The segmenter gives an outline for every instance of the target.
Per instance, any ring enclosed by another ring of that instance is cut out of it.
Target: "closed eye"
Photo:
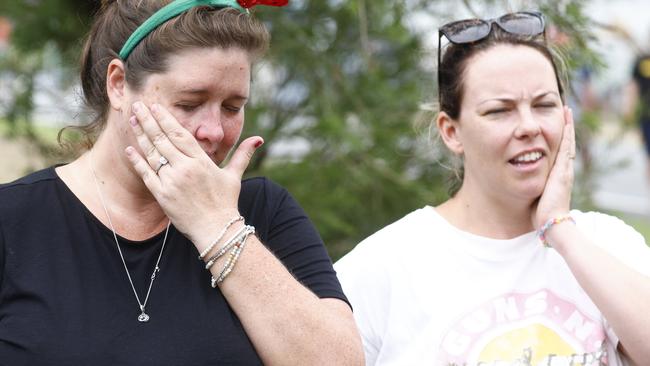
[[[201,104],[176,104],[176,107],[180,109],[185,112],[191,112],[197,109],[200,105]]]
[[[228,113],[232,115],[236,115],[244,109],[248,101],[248,97],[241,95],[234,95],[230,97],[223,100],[221,105],[224,110]]]
[[[537,108],[552,108],[556,107],[556,104],[554,103],[541,103],[534,106]]]
[[[508,109],[506,108],[498,108],[494,109],[491,109],[485,112],[484,115],[494,115],[508,112]]]
[[[241,111],[243,107],[236,106],[230,105],[224,105],[223,108],[227,111],[233,113],[237,113]]]

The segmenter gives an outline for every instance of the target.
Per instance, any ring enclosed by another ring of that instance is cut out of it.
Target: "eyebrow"
[[[205,89],[185,89],[177,91],[173,93],[177,95],[185,94],[200,95],[205,95],[210,93]],[[248,101],[248,97],[242,95],[236,94],[229,98],[246,101],[247,99]]]
[[[512,101],[518,99],[516,98],[490,98],[492,99],[487,99],[482,101],[478,104],[479,106],[485,103],[492,101],[497,101],[505,103],[512,102]],[[560,94],[554,91],[546,91],[548,92],[544,92],[532,97],[532,100],[537,100],[542,98],[548,95],[554,95],[560,98]]]

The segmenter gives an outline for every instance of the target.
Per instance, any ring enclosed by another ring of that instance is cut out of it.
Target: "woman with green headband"
[[[256,4],[283,5],[287,1],[183,0],[104,0],[86,40],[81,63],[81,81],[85,102],[95,116],[91,124],[81,127],[88,147],[75,161],[40,171],[0,187],[0,365],[362,365],[363,354],[352,314],[320,237],[300,207],[285,190],[265,178],[241,179],[252,155],[263,143],[261,136],[248,137],[234,149],[242,131],[246,103],[249,98],[251,63],[264,53],[270,39],[264,27],[249,16],[246,8]]]

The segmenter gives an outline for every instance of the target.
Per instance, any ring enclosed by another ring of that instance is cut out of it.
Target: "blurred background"
[[[270,28],[273,39],[269,54],[256,68],[244,135],[260,134],[267,142],[254,157],[247,175],[266,175],[286,187],[301,203],[321,233],[334,260],[348,251],[361,239],[416,208],[438,204],[447,198],[448,178],[444,155],[429,134],[427,123],[433,116],[426,108],[435,98],[437,28],[448,21],[469,17],[492,18],[509,11],[540,9],[547,18],[547,36],[566,57],[571,83],[570,104],[576,113],[579,148],[573,206],[583,210],[597,209],[617,215],[643,233],[650,244],[650,170],[636,118],[643,104],[632,76],[636,58],[650,51],[650,0],[548,0],[538,1],[470,0],[293,0],[282,10],[258,8],[253,13]],[[0,183],[8,182],[37,169],[73,160],[74,156],[57,145],[57,132],[66,125],[81,125],[88,121],[81,100],[76,71],[80,45],[100,0],[15,0],[0,2]]]

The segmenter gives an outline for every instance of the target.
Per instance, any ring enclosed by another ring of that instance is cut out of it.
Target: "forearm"
[[[648,310],[650,306],[650,279],[628,267],[596,245],[574,225],[570,223],[562,223],[548,233],[548,240],[561,254],[579,283],[603,314],[616,333],[628,356],[639,365],[650,358],[650,347],[647,342],[650,337],[650,314]]]
[[[357,365],[362,364],[363,351],[350,309],[340,299],[321,300],[297,281],[293,277],[282,264],[255,236],[251,235],[246,241],[246,245],[233,270],[219,286],[226,299],[236,313],[262,360],[268,365]],[[226,258],[222,258],[211,267],[212,275],[217,279],[223,267]]]

